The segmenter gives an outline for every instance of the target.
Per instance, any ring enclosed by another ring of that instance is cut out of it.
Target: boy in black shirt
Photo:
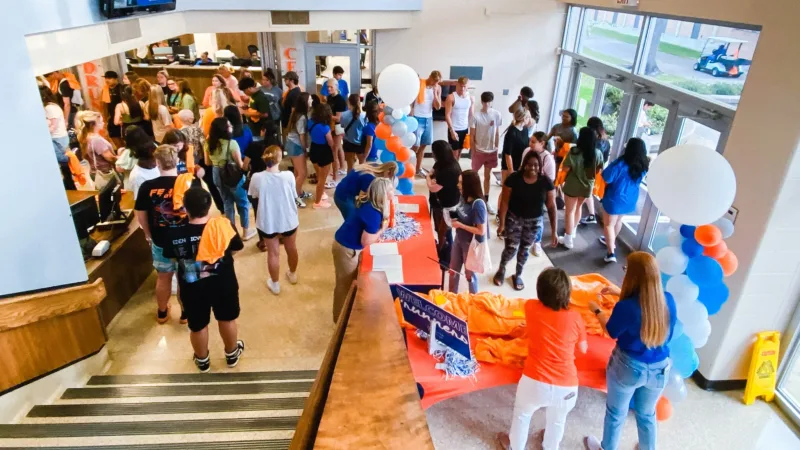
[[[183,203],[190,220],[187,225],[171,233],[171,248],[178,263],[179,285],[191,332],[190,339],[194,352],[194,361],[199,370],[204,373],[210,371],[210,359],[208,347],[208,326],[212,309],[217,322],[220,334],[225,346],[225,354],[228,367],[232,368],[236,366],[245,347],[243,341],[237,339],[238,331],[236,320],[240,312],[238,292],[238,283],[234,268],[233,253],[244,248],[242,240],[225,217],[210,218],[208,214],[212,202],[210,194],[200,187],[192,187],[185,192]]]

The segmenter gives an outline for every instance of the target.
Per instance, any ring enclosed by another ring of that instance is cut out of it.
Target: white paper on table
[[[379,255],[373,257],[373,271],[394,270],[402,270],[402,255]]]
[[[419,213],[419,205],[415,203],[409,204],[402,203],[397,205],[397,211],[398,211],[406,213]]]
[[[403,271],[401,267],[398,269],[388,269],[383,271],[386,275],[388,283],[391,284],[402,284],[404,281]]]
[[[399,254],[397,243],[375,243],[370,245],[370,254],[374,256],[389,255],[395,255]]]

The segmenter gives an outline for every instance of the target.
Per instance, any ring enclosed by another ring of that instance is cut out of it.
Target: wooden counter
[[[180,79],[184,79],[188,81],[193,92],[200,102],[202,102],[206,88],[211,85],[211,79],[213,75],[218,73],[218,66],[196,66],[174,65],[148,65],[130,64],[128,69],[135,72],[141,77],[147,79],[150,83],[155,83],[157,72],[163,69],[167,70],[170,76]],[[260,66],[247,67],[246,69],[252,72],[255,80],[260,83],[262,70]],[[241,79],[241,72],[242,68],[234,66],[235,70],[234,75],[237,79]]]

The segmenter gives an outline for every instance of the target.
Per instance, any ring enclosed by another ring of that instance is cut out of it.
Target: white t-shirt
[[[62,109],[57,104],[50,103],[44,107],[46,117],[49,121],[55,119],[56,123],[55,129],[51,133],[51,138],[60,138],[68,136],[64,114]]]
[[[497,152],[499,144],[496,139],[497,131],[502,124],[502,120],[500,112],[494,109],[490,108],[486,112],[480,111],[475,112],[471,126],[475,128],[475,136],[473,136],[471,141],[477,151],[488,153]]]
[[[258,199],[258,209],[256,221],[257,228],[262,232],[267,234],[284,233],[296,229],[299,225],[298,209],[295,202],[296,194],[296,188],[294,175],[288,171],[274,173],[267,170],[253,175],[250,184],[248,194],[253,197]]]
[[[162,143],[166,133],[172,125],[172,118],[167,107],[163,105],[159,105],[158,110],[158,117],[156,118],[151,117],[151,121],[153,126],[153,130],[155,141],[159,143]]]
[[[151,169],[145,169],[138,165],[136,165],[131,171],[128,179],[129,189],[134,194],[134,200],[137,198],[139,189],[144,182],[150,180],[160,177],[160,172],[157,166]]]
[[[424,91],[424,99],[423,103],[415,103],[414,108],[414,116],[422,118],[431,118],[433,113],[434,88],[430,87],[426,87]]]
[[[294,130],[290,130],[286,138],[299,146],[302,145],[301,139],[301,135],[306,134],[306,117],[301,115],[298,119]]]

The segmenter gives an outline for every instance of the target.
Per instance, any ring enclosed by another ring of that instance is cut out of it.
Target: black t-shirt
[[[245,151],[244,156],[250,158],[250,174],[254,174],[266,170],[266,165],[262,158],[265,148],[264,142],[255,141],[250,143]]]
[[[371,101],[376,101],[379,105],[381,102],[381,97],[378,95],[373,91],[370,91],[366,94],[365,99],[365,105],[367,104]]]
[[[546,176],[540,175],[535,183],[530,184],[525,181],[522,172],[514,172],[507,177],[504,186],[511,188],[511,193],[508,207],[508,211],[521,218],[534,218],[541,217],[543,213],[543,207],[546,201],[547,193],[554,189],[554,183]]]
[[[107,105],[108,114],[111,120],[109,120],[109,126],[114,127],[113,120],[115,113],[115,109],[118,104],[122,102],[122,84],[119,84],[113,88],[109,88],[110,101]]]
[[[170,232],[170,252],[165,252],[165,256],[175,258],[178,263],[178,279],[181,286],[181,294],[184,300],[190,300],[195,292],[207,297],[210,292],[214,292],[222,298],[229,298],[238,292],[238,283],[235,272],[232,252],[244,249],[243,243],[238,234],[232,238],[223,257],[212,264],[195,260],[198,250],[205,224],[187,224]]]
[[[281,116],[281,122],[283,127],[286,128],[288,125],[289,121],[293,108],[298,96],[302,93],[299,87],[295,87],[287,92],[282,105],[283,114]]]
[[[58,89],[60,96],[70,99],[70,104],[71,102],[74,93],[74,89],[70,86],[68,81],[65,79],[60,81]]]
[[[180,228],[186,225],[188,219],[184,208],[174,211],[172,200],[176,176],[161,176],[152,180],[145,181],[139,189],[135,204],[135,210],[147,212],[149,225],[153,243],[169,254],[170,234],[174,232],[176,228]]]
[[[327,98],[327,103],[331,109],[333,114],[335,115],[338,113],[343,112],[347,110],[347,105],[346,101],[342,95],[338,94],[336,95],[329,95]]]
[[[436,183],[442,186],[441,190],[434,195],[438,198],[437,206],[445,208],[453,207],[459,204],[461,196],[458,186],[458,180],[461,173],[461,168],[457,164],[447,167],[441,167],[437,162],[433,168]]]
[[[529,140],[527,130],[523,128],[522,130],[512,125],[507,131],[504,137],[501,167],[502,170],[517,170],[521,163],[522,153],[528,146]],[[505,155],[511,155],[513,167],[507,167]]]
[[[260,89],[250,96],[249,108],[257,111],[262,115],[257,122],[248,116],[247,120],[250,128],[254,136],[261,136],[261,130],[265,127],[268,120],[273,120],[269,117],[270,107],[270,98]]]

